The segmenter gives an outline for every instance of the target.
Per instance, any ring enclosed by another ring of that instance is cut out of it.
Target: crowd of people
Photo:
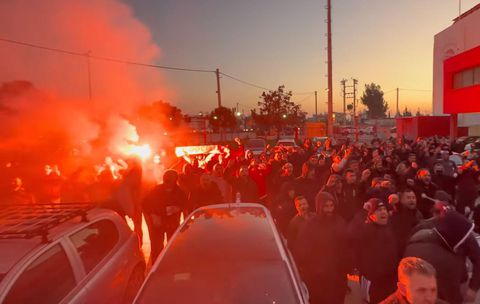
[[[112,170],[103,170],[89,198],[133,218],[139,236],[142,212],[149,228],[152,249],[151,258],[155,259],[162,250],[164,233],[170,237],[178,226],[182,212],[186,214],[199,207],[216,203],[255,202],[265,205],[271,212],[279,230],[285,238],[302,277],[309,289],[311,303],[343,303],[348,290],[347,274],[355,274],[366,291],[365,298],[370,303],[451,303],[473,302],[480,287],[480,248],[475,237],[475,232],[480,232],[480,187],[479,156],[474,150],[462,154],[462,164],[457,164],[450,160],[452,143],[446,138],[433,137],[410,141],[403,139],[374,140],[361,144],[333,144],[331,140],[313,142],[306,138],[299,147],[268,147],[259,156],[246,149],[240,140],[232,147],[201,162],[192,157],[180,170],[168,169],[163,176],[163,182],[141,193],[142,175],[141,166],[132,161],[118,177],[112,176]],[[21,185],[17,185],[16,200],[26,200],[30,198]],[[48,175],[53,186],[59,184],[59,175],[52,171]]]

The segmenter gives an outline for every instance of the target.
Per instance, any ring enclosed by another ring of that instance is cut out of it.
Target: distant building
[[[469,127],[469,134],[480,133],[480,13],[480,3],[474,7],[453,20],[453,24],[434,36],[433,87],[433,115],[458,114],[458,126],[462,126]]]

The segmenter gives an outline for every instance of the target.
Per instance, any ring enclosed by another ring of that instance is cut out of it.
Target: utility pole
[[[345,116],[346,113],[346,84],[347,80],[346,79],[342,79],[341,81],[342,87],[343,103],[343,112]]]
[[[92,51],[88,51],[86,54],[87,59],[88,77],[88,82],[89,98],[90,103],[92,100],[92,96],[91,79],[91,75],[90,58],[90,52]]]
[[[333,136],[334,131],[333,124],[333,94],[332,71],[332,35],[331,26],[332,22],[331,17],[331,0],[327,0],[327,25],[328,31],[327,35],[328,43],[328,119],[327,132],[328,136]]]
[[[355,130],[355,134],[356,142],[358,143],[359,138],[359,133],[358,118],[356,112],[356,89],[357,91],[356,85],[358,84],[358,80],[356,79],[352,79],[353,81],[353,110],[354,118]]]
[[[356,92],[357,90],[356,85],[358,84],[358,80],[356,79],[352,79],[353,81],[353,113],[355,117],[356,115]]]
[[[220,82],[220,73],[218,68],[217,67],[215,74],[216,72],[217,86],[217,92],[216,90],[218,101],[218,107],[219,107],[223,106],[221,104],[221,99]]]
[[[315,91],[315,121],[318,121],[318,115],[317,100],[317,91]]]
[[[461,14],[461,0],[459,0],[459,17]]]
[[[399,88],[396,88],[396,108],[397,112],[396,117],[400,117],[399,104]]]

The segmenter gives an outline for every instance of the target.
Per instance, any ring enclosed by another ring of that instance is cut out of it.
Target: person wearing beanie
[[[398,264],[399,258],[397,247],[394,235],[389,225],[389,214],[387,208],[387,204],[381,200],[376,198],[371,198],[366,204],[368,208],[366,221],[361,225],[352,226],[349,232],[350,236],[350,243],[353,248],[353,265],[359,272],[362,277],[371,283],[368,293],[369,299],[369,303],[376,304],[394,292],[396,287],[396,268]]]
[[[347,274],[349,267],[349,260],[346,233],[345,234],[346,226],[343,218],[336,214],[334,198],[329,192],[319,192],[315,198],[315,203],[316,211],[314,216],[305,223],[299,234],[293,253],[301,275],[309,290],[311,304],[321,304],[325,303],[334,304],[344,304],[345,296],[347,289]]]
[[[474,225],[460,213],[447,210],[444,214],[429,221],[429,225],[424,225],[412,235],[407,245],[405,256],[417,256],[431,263],[437,270],[439,297],[451,304],[459,304],[465,302],[473,302],[480,287],[480,249],[476,240],[472,233]],[[467,257],[471,260],[473,267],[472,277],[470,281],[466,267],[466,261]],[[466,293],[462,294],[461,285],[469,285]]]

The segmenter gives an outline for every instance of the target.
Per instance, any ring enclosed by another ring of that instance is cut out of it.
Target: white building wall
[[[443,69],[443,61],[448,58],[457,55],[475,47],[480,46],[480,8],[470,14],[459,20],[441,32],[435,35],[434,40],[433,85],[433,115],[443,115],[443,84],[444,80]],[[480,114],[459,114],[458,119],[459,126],[467,126],[480,125]]]

